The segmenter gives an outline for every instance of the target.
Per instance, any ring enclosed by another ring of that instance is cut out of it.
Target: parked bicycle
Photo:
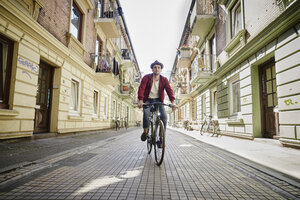
[[[148,154],[150,154],[152,149],[152,145],[154,147],[154,151],[156,163],[159,167],[162,164],[164,156],[165,150],[165,141],[166,143],[165,129],[164,125],[159,115],[159,105],[167,106],[172,107],[172,104],[166,104],[158,102],[154,102],[152,103],[147,103],[142,106],[145,107],[150,107],[151,116],[150,117],[150,126],[148,130],[147,139],[147,146]]]
[[[189,130],[189,120],[185,120],[183,123],[184,128],[185,130]]]
[[[116,131],[119,130],[120,130],[120,121],[118,117],[116,120],[115,118],[115,125]]]
[[[126,129],[126,131],[128,127],[128,123],[127,118],[124,118],[124,126]]]
[[[204,114],[205,118],[200,130],[200,134],[203,135],[203,133],[207,132],[208,133],[212,133],[212,136],[216,135],[217,137],[222,134],[220,134],[220,130],[219,125],[217,120],[212,120],[212,116],[211,115],[207,116],[208,115]]]

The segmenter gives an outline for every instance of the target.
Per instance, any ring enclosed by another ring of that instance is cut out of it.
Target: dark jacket
[[[140,84],[138,92],[138,98],[139,100],[143,100],[143,102],[146,102],[149,97],[150,92],[152,87],[153,78],[153,74],[148,74],[144,76]],[[161,75],[160,74],[159,89],[159,97],[162,103],[163,101],[164,103],[164,90],[166,90],[167,94],[168,95],[171,102],[173,102],[175,99],[172,88],[171,87],[167,78]]]

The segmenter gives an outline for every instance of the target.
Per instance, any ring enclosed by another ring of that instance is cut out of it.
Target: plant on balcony
[[[191,50],[192,48],[188,45],[183,45],[178,49],[181,51],[187,50]]]
[[[192,47],[191,47],[188,45],[182,45],[178,50],[179,55],[182,57],[190,57],[192,52]]]

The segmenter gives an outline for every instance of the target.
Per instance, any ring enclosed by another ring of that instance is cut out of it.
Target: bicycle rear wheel
[[[160,166],[163,161],[165,149],[165,131],[163,122],[161,120],[157,120],[155,125],[155,129],[156,133],[154,133],[155,135],[155,143],[154,148],[156,164],[159,166]]]
[[[147,135],[147,146],[148,154],[150,154],[152,149],[152,138],[151,134],[153,133],[153,124],[150,120],[150,124]]]

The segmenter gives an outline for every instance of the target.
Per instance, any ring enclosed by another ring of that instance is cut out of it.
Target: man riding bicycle
[[[164,91],[166,91],[168,96],[170,100],[173,105],[172,110],[176,110],[176,106],[174,102],[175,98],[171,87],[167,78],[161,75],[160,74],[163,68],[163,64],[159,62],[156,60],[155,62],[151,64],[152,74],[148,74],[144,76],[140,84],[138,91],[138,108],[142,108],[143,104],[146,103],[162,102],[163,104],[164,98]],[[144,141],[146,140],[149,127],[150,123],[149,118],[151,113],[150,112],[150,107],[148,107],[143,109],[143,128],[144,130],[141,136],[141,140]],[[165,109],[163,105],[159,105],[159,107],[160,117],[163,122],[165,128],[166,128],[167,122],[167,115],[165,111]]]

